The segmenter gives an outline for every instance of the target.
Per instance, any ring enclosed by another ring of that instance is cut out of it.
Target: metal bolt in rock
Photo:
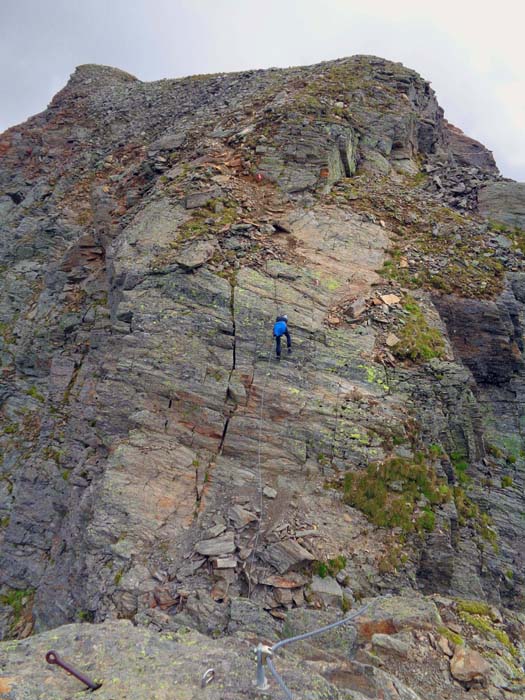
[[[351,613],[342,619],[320,628],[295,636],[284,639],[270,647],[261,643],[254,650],[256,655],[257,663],[257,669],[256,680],[254,683],[256,689],[260,692],[267,692],[269,685],[265,673],[264,665],[266,665],[281,689],[287,700],[293,700],[293,696],[273,664],[272,657],[277,650],[289,644],[305,640],[318,635],[347,624],[363,614],[372,604],[371,602],[366,604],[356,611]],[[391,594],[387,594],[382,598],[389,598]]]
[[[266,678],[264,666],[267,656],[272,656],[272,650],[266,645],[259,643],[257,647],[254,649],[257,661],[257,672],[255,686],[258,691],[267,691],[269,687],[269,684]]]
[[[86,676],[72,668],[67,662],[63,661],[55,651],[51,650],[45,656],[47,662],[52,665],[57,665],[63,668],[67,672],[75,677],[87,686],[90,690],[94,691],[101,687],[102,684],[94,682]]]
[[[212,668],[210,668],[206,670],[201,679],[201,688],[204,688],[212,682],[215,676],[215,670]]]

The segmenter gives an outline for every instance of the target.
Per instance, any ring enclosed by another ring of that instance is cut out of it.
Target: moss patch
[[[463,645],[464,641],[462,637],[458,634],[454,632],[447,627],[443,626],[438,626],[438,632],[447,639],[451,642],[456,645]]]
[[[457,602],[457,608],[459,612],[466,612],[470,614],[489,616],[491,616],[491,609],[488,603],[482,601],[459,599]]]
[[[312,568],[312,573],[322,578],[326,578],[328,576],[335,578],[338,573],[346,567],[346,557],[339,555],[333,559],[329,559],[325,562],[321,561],[314,562]]]
[[[432,328],[428,323],[421,309],[415,300],[409,296],[405,301],[403,306],[408,315],[407,320],[401,328],[397,330],[399,341],[392,350],[393,354],[402,359],[409,359],[415,362],[428,361],[434,358],[444,358],[445,346],[442,334],[437,328]]]
[[[486,615],[473,614],[464,610],[463,612],[460,612],[460,616],[463,621],[489,637],[496,638],[515,658],[519,658],[519,652],[510,640],[507,633],[503,630],[494,626],[493,621]]]
[[[450,499],[450,491],[445,482],[437,477],[434,469],[426,464],[422,455],[412,460],[395,457],[378,464],[370,464],[365,471],[354,473],[346,473],[344,481],[344,501],[363,512],[371,522],[381,527],[400,528],[405,532],[432,530],[434,525],[433,505],[443,503]],[[418,503],[424,497],[429,504],[417,515]]]
[[[39,392],[35,386],[31,386],[26,392],[27,395],[32,397],[41,402],[45,402],[45,397]]]

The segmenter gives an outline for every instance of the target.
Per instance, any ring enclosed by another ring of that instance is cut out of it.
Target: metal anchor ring
[[[215,676],[215,670],[212,668],[210,668],[206,670],[201,679],[201,688],[204,688],[212,682]]]

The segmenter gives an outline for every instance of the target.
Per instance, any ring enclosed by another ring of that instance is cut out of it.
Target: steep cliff
[[[0,574],[3,636],[23,636],[77,620],[100,622],[121,617],[167,630],[170,624],[189,625],[208,635],[229,631],[235,602],[246,598],[279,621],[292,609],[320,605],[350,606],[363,597],[406,590],[462,596],[522,611],[525,598],[524,442],[523,438],[525,285],[521,187],[500,177],[491,153],[447,122],[431,88],[416,72],[379,58],[359,56],[309,67],[214,75],[144,83],[117,69],[81,65],[45,112],[0,135],[0,355],[1,359]],[[275,315],[289,315],[294,351],[276,363],[271,332]]]

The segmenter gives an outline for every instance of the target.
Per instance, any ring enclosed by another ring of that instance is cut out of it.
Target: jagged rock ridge
[[[490,152],[447,123],[430,87],[416,72],[381,59],[359,56],[309,67],[190,78],[145,84],[120,70],[81,65],[45,112],[0,136],[1,298],[0,305],[2,454],[0,469],[0,564],[5,634],[25,634],[80,619],[100,621],[120,617],[165,626],[172,620],[215,634],[229,629],[233,599],[245,596],[277,618],[309,602],[348,605],[363,596],[404,588],[476,597],[517,608],[523,603],[523,546],[522,335],[524,306],[519,185],[501,179]],[[283,310],[290,315],[294,352],[277,366],[272,361],[271,321]],[[375,493],[388,493],[380,505],[359,490],[359,475],[376,463],[385,465]],[[332,560],[341,563],[337,581],[311,576]],[[508,197],[519,199],[510,218],[501,215]]]

